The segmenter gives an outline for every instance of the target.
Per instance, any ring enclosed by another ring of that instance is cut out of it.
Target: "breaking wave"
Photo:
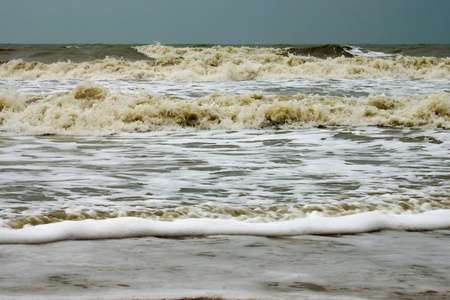
[[[325,45],[316,46],[308,47],[290,47],[283,50],[282,55],[290,56],[288,55],[291,54],[298,56],[310,56],[320,58],[335,58],[343,56],[344,57],[352,57],[357,56],[352,54],[352,50],[357,48],[349,46],[327,44]]]
[[[323,95],[307,95],[301,94],[293,96],[269,95],[258,93],[243,95],[236,95],[225,93],[214,93],[204,97],[191,100],[185,100],[159,96],[144,92],[137,94],[112,93],[106,88],[88,83],[76,86],[72,91],[45,96],[37,95],[23,95],[12,89],[0,91],[0,130],[7,132],[27,134],[67,134],[71,135],[90,134],[108,134],[120,132],[128,132],[193,128],[205,130],[216,129],[296,128],[322,126],[401,126],[414,127],[419,126],[450,129],[450,93],[433,94],[426,97],[374,95],[366,97],[352,98]]]
[[[35,61],[48,64],[64,61],[69,61],[78,63],[111,57],[128,61],[134,61],[146,59],[148,58],[144,55],[139,53],[134,49],[133,45],[116,45],[94,44],[51,45],[45,44],[22,45],[22,44],[17,45],[12,44],[2,45],[0,43],[0,61],[14,60],[21,59],[24,61],[31,62]]]
[[[196,47],[175,47],[159,45],[147,45],[134,48],[148,59],[132,61],[113,58],[106,58],[98,60],[76,63],[72,62],[57,62],[49,64],[38,62],[27,62],[20,60],[1,61],[0,66],[0,78],[5,79],[87,79],[91,78],[114,79],[174,80],[181,81],[215,81],[281,78],[379,78],[432,79],[450,79],[450,58],[422,57],[405,57],[401,56],[389,57],[371,57],[377,55],[366,54],[354,47],[350,49],[346,46],[332,45],[304,48],[268,48],[217,46],[208,48]],[[358,52],[362,55],[354,57],[354,53]]]
[[[242,206],[207,203],[199,205],[189,206],[161,207],[146,207],[145,203],[137,201],[133,203],[121,203],[116,205],[100,206],[76,206],[65,204],[44,210],[36,207],[30,208],[26,211],[16,212],[11,211],[4,215],[0,215],[0,227],[15,229],[20,229],[24,227],[55,223],[66,221],[101,220],[122,217],[135,217],[164,222],[189,219],[212,219],[231,220],[254,223],[268,223],[292,220],[317,216],[324,217],[339,217],[372,212],[377,212],[387,214],[419,214],[439,210],[450,210],[450,199],[429,195],[425,198],[418,198],[406,199],[398,195],[389,199],[381,197],[384,201],[378,201],[380,197],[369,198],[361,202],[351,201],[332,201],[328,203],[317,203],[299,204],[292,206],[285,205],[257,206]]]

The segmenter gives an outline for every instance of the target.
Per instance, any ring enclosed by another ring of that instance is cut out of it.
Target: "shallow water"
[[[450,156],[448,131],[413,129],[369,128],[348,129],[344,128],[290,130],[188,131],[138,133],[104,137],[27,136],[2,138],[1,162],[3,207],[0,212],[10,226],[20,226],[40,220],[44,223],[67,219],[102,218],[115,215],[146,216],[160,220],[195,217],[229,218],[230,213],[239,215],[240,220],[272,221],[292,219],[315,213],[325,216],[337,216],[370,211],[380,211],[386,213],[423,212],[435,209],[449,209],[450,180],[448,176]]]
[[[52,299],[154,299],[184,297],[216,296],[232,298],[275,299],[444,299],[448,296],[450,279],[448,253],[450,249],[448,239],[450,234],[448,230],[431,232],[406,232],[390,231],[366,234],[328,237],[316,236],[278,237],[274,238],[239,236],[219,236],[173,239],[149,238],[87,241],[69,241],[38,245],[0,245],[0,256],[2,263],[0,274],[0,287],[3,299],[15,298]]]
[[[293,96],[299,94],[309,94],[326,95],[342,97],[365,97],[382,93],[388,96],[403,96],[412,95],[424,97],[436,93],[450,93],[450,88],[447,80],[400,80],[396,79],[388,80],[366,79],[332,79],[312,78],[310,79],[250,80],[244,82],[238,81],[228,81],[211,84],[211,82],[188,82],[117,80],[90,80],[90,82],[106,88],[114,93],[120,92],[134,94],[144,91],[177,99],[194,99],[207,96],[214,93],[227,93],[240,95],[258,92],[267,95],[276,95]],[[85,80],[73,80],[0,80],[0,88],[7,89],[13,88],[25,94],[37,95],[42,94],[51,94],[61,92],[70,92],[78,85],[82,84]]]

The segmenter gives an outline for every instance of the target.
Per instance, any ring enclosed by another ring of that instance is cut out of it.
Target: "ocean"
[[[162,45],[157,43],[149,45],[0,45],[0,299],[448,299],[450,291],[450,45]]]

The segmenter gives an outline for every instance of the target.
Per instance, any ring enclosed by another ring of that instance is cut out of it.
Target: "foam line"
[[[24,229],[0,229],[0,244],[9,244],[45,243],[66,240],[124,238],[148,236],[165,237],[224,235],[284,236],[290,236],[310,234],[324,235],[341,234],[349,234],[387,230],[432,230],[450,228],[450,210],[437,210],[418,214],[408,214],[398,215],[370,212],[346,216],[334,217],[318,217],[314,216],[295,220],[267,223],[252,223],[233,220],[209,219],[188,219],[165,222],[132,217],[98,220],[68,221],[23,228]]]

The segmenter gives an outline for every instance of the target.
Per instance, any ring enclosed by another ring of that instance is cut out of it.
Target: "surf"
[[[63,92],[46,96],[38,95],[24,95],[13,89],[0,91],[0,131],[23,134],[61,134],[76,135],[109,134],[123,132],[141,132],[159,130],[174,130],[186,128],[193,128],[203,130],[222,130],[276,128],[299,128],[325,126],[361,126],[421,127],[450,129],[450,93],[440,93],[422,97],[373,95],[358,98],[321,95],[310,95],[300,94],[292,96],[268,95],[257,93],[238,95],[223,93],[214,93],[207,96],[191,100],[178,99],[156,95],[143,91],[137,94],[115,93],[104,87],[89,83],[85,83],[75,87],[71,92]]]
[[[293,78],[336,78],[359,79],[369,78],[392,79],[450,79],[450,58],[389,56],[384,55],[379,58],[371,52],[365,53],[359,50],[363,55],[356,56],[349,52],[354,52],[359,48],[347,48],[343,46],[332,45],[306,49],[290,48],[272,48],[217,46],[204,48],[196,47],[177,47],[157,45],[135,46],[136,51],[147,58],[133,61],[114,57],[109,57],[76,63],[71,61],[60,61],[47,64],[35,61],[29,62],[18,59],[2,61],[0,65],[0,79],[24,80],[93,79],[156,80],[183,81],[220,81],[276,78],[280,79]],[[319,53],[323,58],[300,54]]]

